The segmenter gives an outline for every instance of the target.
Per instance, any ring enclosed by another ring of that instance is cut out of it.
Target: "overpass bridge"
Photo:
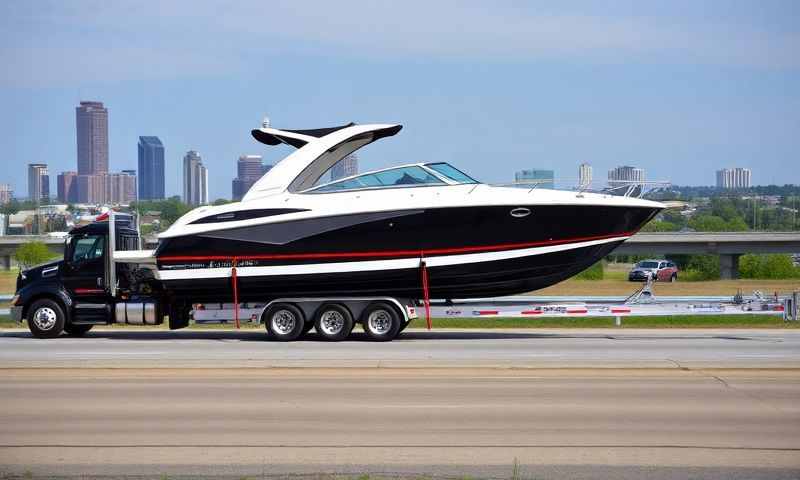
[[[613,252],[620,254],[651,255],[676,254],[719,254],[722,278],[729,279],[738,278],[738,265],[740,256],[747,253],[800,253],[800,232],[727,232],[723,233],[695,232],[671,233],[638,233],[620,246]],[[47,236],[1,236],[0,241],[0,268],[10,269],[14,252],[21,244],[35,240],[45,243],[54,252],[63,253],[64,239]],[[155,248],[157,241],[153,235],[145,238],[146,248]]]
[[[710,254],[719,255],[721,279],[738,279],[739,256],[749,253],[757,254],[778,253],[794,254],[800,252],[800,232],[688,232],[684,233],[666,232],[664,233],[638,233],[617,248],[613,253],[622,254],[649,255],[662,254]]]

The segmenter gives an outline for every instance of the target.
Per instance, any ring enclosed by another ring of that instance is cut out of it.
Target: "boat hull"
[[[185,293],[200,302],[230,301],[232,293],[232,268],[236,266],[238,294],[241,301],[263,301],[278,297],[371,296],[422,297],[421,263],[425,262],[432,298],[471,298],[517,294],[544,288],[574,275],[601,259],[653,217],[660,209],[648,207],[508,205],[491,207],[435,208],[340,216],[310,221],[278,222],[239,229],[162,240],[157,253],[160,279],[173,291]]]

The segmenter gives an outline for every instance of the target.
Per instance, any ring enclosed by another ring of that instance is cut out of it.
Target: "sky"
[[[109,110],[110,170],[136,169],[138,135],[157,135],[165,145],[167,195],[181,194],[181,159],[188,149],[198,150],[209,170],[210,197],[229,199],[238,156],[261,153],[267,163],[277,162],[291,150],[258,144],[248,133],[267,115],[276,128],[317,128],[350,123],[402,123],[405,129],[398,135],[360,150],[360,170],[421,161],[448,161],[486,183],[512,182],[516,170],[533,168],[554,169],[558,184],[576,183],[579,163],[592,164],[597,186],[616,165],[644,167],[648,180],[664,180],[680,185],[712,185],[718,168],[750,167],[755,184],[800,183],[800,2],[772,0],[567,1],[551,2],[487,0],[322,1],[278,0],[63,1],[5,0],[0,5],[0,102],[7,114],[0,116],[1,183],[11,183],[18,197],[27,196],[26,164],[38,161],[49,164],[53,193],[57,172],[76,169],[75,107],[80,100],[103,101]]]

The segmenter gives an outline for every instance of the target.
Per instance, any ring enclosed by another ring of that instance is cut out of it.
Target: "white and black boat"
[[[235,265],[240,299],[246,302],[268,298],[352,295],[422,298],[420,270],[425,261],[431,298],[471,298],[515,294],[543,288],[572,276],[604,257],[648,222],[665,205],[637,198],[593,193],[490,186],[476,181],[447,163],[411,164],[370,172],[330,182],[321,182],[327,171],[343,157],[376,140],[397,134],[403,127],[389,124],[351,125],[315,130],[282,130],[266,127],[251,131],[256,140],[268,145],[286,144],[298,148],[257,181],[240,203],[200,207],[186,214],[159,236],[159,244],[155,253],[159,278],[172,289],[191,291],[194,299],[215,298],[231,289],[232,269]]]

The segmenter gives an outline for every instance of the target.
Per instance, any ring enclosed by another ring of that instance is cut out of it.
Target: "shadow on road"
[[[684,340],[697,339],[748,340],[780,342],[780,338],[762,338],[746,335],[729,335],[717,333],[695,333],[673,334],[663,331],[644,334],[627,334],[623,332],[613,332],[605,333],[599,332],[551,333],[531,331],[494,331],[490,330],[468,331],[409,330],[400,334],[393,342],[441,341],[539,339],[598,339],[621,340]],[[272,341],[265,330],[186,330],[166,331],[102,330],[92,331],[81,337],[63,336],[46,341],[74,340],[82,338],[93,339],[151,341],[179,341],[208,340],[246,342],[263,342]],[[363,332],[355,330],[347,340],[338,343],[359,342],[372,342]],[[0,338],[15,338],[34,339],[29,332],[14,331],[16,332],[0,332]],[[312,331],[293,343],[313,342],[328,343]]]
[[[131,331],[98,330],[89,332],[81,337],[63,335],[57,338],[42,341],[56,342],[66,340],[95,339],[148,341],[181,341],[204,340],[262,342],[273,341],[263,330],[246,330],[242,331],[228,330],[191,330],[169,331]],[[400,334],[393,342],[415,341],[470,340],[485,340],[553,338],[614,338],[609,336],[600,334],[558,334],[529,332],[486,331],[464,332],[442,331],[408,331]],[[11,338],[34,339],[30,332],[0,332],[0,338]],[[359,331],[354,331],[347,340],[338,343],[359,342],[372,342],[365,334]],[[328,343],[315,333],[311,332],[293,343],[313,342]]]

